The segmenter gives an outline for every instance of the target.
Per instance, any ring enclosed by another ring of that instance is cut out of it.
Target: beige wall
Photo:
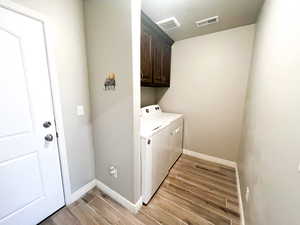
[[[139,157],[138,153],[139,147],[139,122],[140,94],[139,62],[132,59],[133,55],[139,57],[139,51],[132,50],[139,48],[140,32],[131,32],[132,27],[131,10],[131,0],[112,1],[110,0],[85,0],[85,7],[86,29],[91,91],[93,127],[96,164],[96,178],[130,201],[134,203],[140,198],[139,176]],[[117,84],[115,91],[104,91],[104,84],[107,72],[113,72],[117,74],[116,80]],[[108,170],[110,165],[116,166],[118,170],[118,177],[117,179],[109,175]],[[140,15],[133,21],[140,23]],[[132,47],[132,39],[136,40],[136,44]],[[134,71],[136,76],[132,76]],[[136,37],[131,35],[139,35]]]
[[[299,224],[300,218],[299,210],[300,206],[300,175],[298,169],[300,158],[300,113],[300,46],[299,42],[300,38],[299,14],[300,6],[299,1],[267,0],[259,19],[256,38],[252,73],[249,84],[244,135],[240,159],[240,170],[242,181],[242,193],[244,197],[246,185],[250,187],[250,196],[248,204],[244,201],[246,213],[246,225],[268,225]]]
[[[150,87],[141,87],[141,105],[142,107],[155,104],[157,103],[156,98],[156,88]]]
[[[48,17],[53,32],[54,44],[54,53],[57,73],[58,73],[61,98],[67,151],[69,162],[69,169],[71,181],[71,188],[73,192],[95,178],[94,169],[94,154],[92,144],[90,113],[89,91],[85,43],[83,21],[83,2],[80,0],[53,0],[49,1],[33,0],[13,0],[17,3],[34,10]],[[83,105],[85,110],[85,115],[81,117],[76,116],[76,105]]]
[[[221,32],[175,42],[172,52],[171,79],[171,86],[169,89],[161,88],[157,90],[157,100],[164,111],[180,113],[184,114],[185,121],[184,134],[184,148],[213,156],[236,161],[238,152],[246,91],[248,77],[253,45],[253,41],[255,30],[255,25],[250,25]]]

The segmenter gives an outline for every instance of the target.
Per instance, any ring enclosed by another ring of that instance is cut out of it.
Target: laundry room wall
[[[236,161],[238,156],[238,152],[241,134],[244,107],[250,64],[251,60],[255,30],[255,25],[250,25],[228,30],[175,42],[172,49],[171,76],[171,81],[170,88],[157,88],[157,101],[164,111],[184,114],[185,127],[184,128],[184,148],[190,150],[225,159]]]
[[[95,166],[90,113],[89,88],[84,30],[83,9],[83,4],[82,0],[52,0],[47,2],[39,0],[12,0],[16,3],[22,5],[42,14],[47,17],[52,30],[53,44],[54,48],[53,50],[55,59],[56,69],[58,75],[63,115],[63,119],[69,167],[71,187],[71,192],[75,191],[95,178]],[[84,105],[85,116],[77,116],[76,111],[77,105]]]
[[[120,1],[102,0],[85,0],[85,7],[86,29],[90,81],[91,87],[92,111],[95,153],[96,157],[96,178],[110,188],[120,194],[132,203],[136,203],[140,196],[140,170],[138,165],[140,161],[139,152],[139,126],[140,92],[140,77],[139,50],[140,30],[133,30],[134,23],[136,28],[140,29],[140,8],[136,9],[132,8],[130,3],[135,3],[135,8],[139,5],[137,0],[124,0]],[[105,90],[104,84],[111,73],[115,74],[116,87],[112,90]],[[109,166],[115,166],[118,171],[117,178],[109,175]]]
[[[141,105],[142,107],[150,105],[156,104],[157,100],[156,99],[156,88],[150,87],[141,87]]]
[[[246,221],[246,225],[268,225],[299,224],[300,194],[299,188],[300,184],[299,164],[300,160],[300,125],[300,90],[299,86],[300,82],[300,28],[299,24],[300,18],[299,10],[300,6],[299,1],[266,0],[257,24],[257,30],[252,71],[249,82],[243,143],[241,149],[239,162]],[[249,187],[250,193],[248,203],[245,198],[246,187]]]

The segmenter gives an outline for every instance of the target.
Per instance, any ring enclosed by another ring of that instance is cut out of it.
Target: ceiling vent
[[[202,27],[217,23],[219,22],[219,16],[214,16],[216,17],[211,17],[203,20],[197,21],[195,22],[197,27]]]
[[[157,22],[157,26],[158,25],[165,31],[169,31],[177,28],[180,27],[180,23],[178,21],[175,17],[170,17],[172,18],[168,18]]]

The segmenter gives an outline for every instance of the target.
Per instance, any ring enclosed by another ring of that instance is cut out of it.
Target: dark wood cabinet
[[[170,46],[163,42],[157,41],[154,47],[154,53],[153,60],[154,58],[153,67],[153,83],[158,85],[159,86],[164,86],[169,87],[170,85],[170,77],[171,57],[171,48]]]
[[[163,51],[161,48],[161,44],[158,39],[154,39],[155,41],[154,40],[152,51],[153,49],[153,83],[155,83],[157,84],[161,82],[161,76],[163,76],[163,64],[162,66],[163,60]]]
[[[171,56],[171,49],[174,42],[170,37],[166,34],[153,22],[142,12],[141,38],[141,86],[164,87],[170,87],[170,78]]]
[[[143,83],[147,83],[151,84],[153,79],[153,73],[152,53],[152,37],[151,32],[147,27],[143,26],[142,25],[141,32],[141,82]]]

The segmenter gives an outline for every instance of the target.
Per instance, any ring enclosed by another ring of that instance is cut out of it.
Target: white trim
[[[191,156],[208,161],[217,163],[228,166],[236,168],[237,167],[237,163],[233,161],[223,159],[216,157],[211,156],[201,153],[200,153],[193,151],[185,149],[183,149],[183,154],[185,154]]]
[[[102,191],[116,201],[129,210],[134,213],[136,213],[138,212],[142,205],[142,196],[135,204],[131,202],[125,198],[120,194],[110,188],[100,181],[98,180],[96,180],[96,186]]]
[[[58,142],[58,146],[60,158],[61,169],[65,201],[66,205],[71,203],[71,188],[69,170],[67,152],[65,140],[62,111],[60,99],[60,94],[58,82],[58,77],[56,71],[54,60],[53,48],[53,39],[52,34],[48,20],[45,16],[35,11],[28,8],[24,7],[9,0],[0,0],[0,5],[3,7],[37,20],[42,22],[45,34],[45,42],[47,58],[48,62],[49,76],[52,95],[54,115],[56,123],[56,129],[59,134]]]
[[[143,204],[143,200],[142,195],[137,202],[135,204],[135,212],[133,213],[138,213],[138,212],[141,208]]]
[[[140,43],[141,31],[140,33],[141,25],[141,0],[131,0],[131,33],[132,35],[131,39],[132,45],[132,76],[133,98],[133,152],[133,156],[134,164],[133,162],[134,170],[133,168],[134,174],[134,178],[133,182],[134,188],[133,187],[134,198],[141,197],[141,169],[140,134],[140,119],[141,97],[141,88],[140,84],[141,80],[140,71]]]
[[[44,15],[40,14],[40,13],[29,8],[27,8],[10,0],[0,0],[0,5],[5,8],[29,17],[34,19],[39,20],[42,22],[43,22],[46,20]]]
[[[134,204],[129,201],[121,195],[115,191],[110,188],[100,181],[96,179],[92,180],[92,181],[80,188],[71,195],[71,199],[70,204],[76,201],[89,192],[92,188],[96,187],[113,199],[129,210],[134,213],[137,213],[142,206],[143,202],[142,201],[142,197]]]
[[[244,212],[243,203],[241,193],[240,179],[239,174],[238,166],[235,167],[236,173],[236,177],[238,192],[239,201],[240,215],[241,221],[241,225],[245,225],[245,221]]]
[[[64,128],[62,110],[62,105],[60,99],[60,92],[57,73],[54,61],[54,54],[53,52],[54,46],[52,46],[53,41],[52,33],[49,27],[44,22],[44,26],[47,51],[50,79],[52,95],[54,112],[56,126],[56,130],[59,136],[57,140],[60,158],[62,177],[63,182],[64,192],[65,201],[67,205],[71,204],[71,193],[72,195],[71,187],[71,183],[70,179],[68,159]]]
[[[71,195],[71,202],[69,203],[72,203],[76,201],[86,194],[88,192],[93,188],[95,187],[97,182],[96,183],[96,179],[93,180],[82,187],[80,188]]]

